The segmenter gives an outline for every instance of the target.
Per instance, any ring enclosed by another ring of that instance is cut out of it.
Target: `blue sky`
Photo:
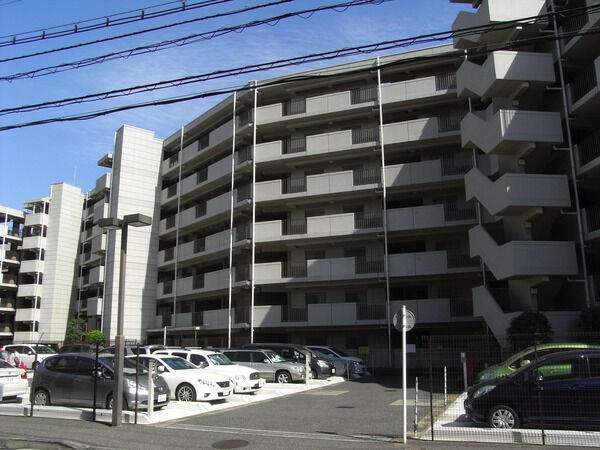
[[[184,46],[37,78],[0,82],[0,109],[88,94],[296,56],[447,30],[460,10],[470,10],[470,5],[442,0],[391,0],[378,5],[357,6],[342,12],[320,12],[307,19],[291,18],[272,26],[266,25]],[[223,98],[215,97],[166,106],[152,107],[114,114],[90,120],[50,124],[0,132],[0,150],[2,165],[0,181],[0,205],[20,209],[25,201],[48,195],[50,184],[64,181],[81,187],[84,192],[93,187],[96,179],[107,170],[96,166],[98,159],[112,151],[114,133],[123,123],[151,130],[160,138],[166,138]],[[92,46],[9,62],[0,63],[0,77],[145,45],[300,10],[341,3],[343,0],[297,0],[290,3],[223,19],[210,20]],[[165,3],[167,0],[0,0],[0,36],[62,25]],[[0,117],[0,126],[103,109],[116,106],[188,94],[244,84],[255,78],[262,79],[331,64],[331,62],[283,69],[207,82],[99,102]],[[270,2],[266,0],[236,0],[224,4],[122,26],[37,42],[0,48],[0,59],[32,53],[221,12]]]

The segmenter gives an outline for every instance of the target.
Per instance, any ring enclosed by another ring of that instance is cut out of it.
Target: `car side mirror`
[[[270,364],[270,360],[266,358],[263,360],[263,362],[268,364],[269,362]]]
[[[531,363],[531,361],[526,359],[525,359],[520,362],[520,367],[524,367],[529,364]]]
[[[157,373],[161,374],[165,372],[165,370],[164,366],[158,366],[157,369]]]
[[[33,355],[33,352],[32,351],[28,351],[27,354],[28,355]]]
[[[93,370],[92,372],[94,377],[98,378],[102,378],[102,371],[100,370]]]

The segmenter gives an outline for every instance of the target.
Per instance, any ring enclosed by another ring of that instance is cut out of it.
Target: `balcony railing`
[[[246,184],[236,189],[236,202],[240,202],[251,198],[252,194],[252,185],[250,184]]]
[[[236,124],[237,128],[241,128],[248,124],[252,121],[253,109],[249,109],[237,115],[236,120]]]
[[[445,154],[441,156],[442,172],[442,176],[462,175],[466,174],[472,167],[472,164],[456,164],[456,162],[454,154]]]
[[[477,258],[472,258],[467,254],[447,254],[447,262],[448,268],[455,268],[474,267],[478,267],[479,263]]]
[[[450,312],[450,317],[457,317],[464,316],[473,317],[473,303],[471,298],[451,298],[449,302]]]
[[[166,228],[168,229],[174,227],[176,222],[176,217],[174,214],[166,219]]]
[[[374,304],[356,303],[356,314],[357,320],[380,320],[386,318],[386,304]]]
[[[306,178],[289,178],[283,179],[282,188],[282,193],[285,194],[305,192],[307,191],[307,183]]]
[[[587,221],[587,226],[588,232],[596,231],[600,229],[600,205],[596,205],[585,208]]]
[[[250,161],[252,157],[252,147],[248,146],[246,146],[236,151],[236,163],[239,164],[244,163],[242,162]]]
[[[237,242],[251,238],[251,230],[249,225],[242,225],[244,226],[240,226],[236,227],[235,232],[235,241]]]
[[[467,204],[459,206],[451,203],[444,203],[444,213],[446,221],[471,220],[476,219],[476,208],[475,204]]]
[[[12,325],[11,323],[0,323],[0,332],[5,333],[12,333],[13,330]]]
[[[300,277],[307,277],[307,265],[305,261],[303,262],[281,262],[281,278]]]
[[[0,308],[14,308],[15,306],[15,299],[5,298],[0,298]]]
[[[247,307],[244,307],[236,306],[234,310],[234,323],[249,323],[249,311]]]
[[[170,186],[169,185],[167,192],[167,197],[170,198],[176,195],[177,193],[178,184],[174,184]]]
[[[281,322],[306,322],[308,319],[308,311],[306,307],[300,308],[294,308],[286,306],[281,306]]]
[[[204,286],[205,278],[203,273],[201,274],[197,274],[193,276],[192,288],[195,289],[200,289],[204,288]]]
[[[307,224],[306,220],[300,219],[302,220],[282,220],[282,235],[307,234]]]
[[[236,282],[245,281],[250,279],[250,266],[248,265],[237,265],[239,266],[235,266],[235,280]]]
[[[453,114],[452,115],[448,114],[438,116],[438,128],[439,132],[443,132],[458,131],[460,130],[460,123],[463,118]]]
[[[379,142],[379,127],[371,127],[367,128],[352,128],[352,144],[354,145],[356,144],[373,143]]]
[[[175,248],[173,247],[169,247],[171,248],[167,248],[164,253],[164,259],[165,261],[169,261],[174,259]]]
[[[356,213],[354,216],[354,225],[355,229],[361,229],[378,228],[383,226],[383,218],[381,213],[371,213],[367,214],[361,213]]]
[[[574,32],[581,30],[585,25],[588,21],[588,14],[576,14],[565,21],[563,25],[563,32],[567,33]],[[575,35],[567,37],[566,40],[568,43],[573,37],[577,36]]]
[[[350,91],[351,95],[351,103],[353,105],[367,102],[376,101],[378,94],[377,90],[377,86],[369,86],[365,87],[355,88]]]
[[[200,184],[204,182],[208,179],[208,171],[207,167],[204,167],[197,172],[196,173],[196,184]]]
[[[594,65],[590,65],[583,70],[581,74],[570,83],[572,102],[575,103],[591,90],[593,89],[597,82],[595,67]]]
[[[167,280],[163,282],[163,294],[172,294],[173,292],[173,280]]]
[[[195,206],[195,218],[198,218],[204,216],[205,214],[206,216],[207,208],[206,202],[205,202]]]
[[[282,104],[283,108],[282,109],[283,116],[287,116],[292,115],[304,113],[306,112],[306,99],[302,98],[300,99],[292,99]]]
[[[282,153],[284,154],[288,154],[304,152],[306,151],[306,137],[302,136],[303,137],[293,137],[283,140]]]
[[[172,315],[170,314],[163,314],[162,317],[162,327],[169,326],[171,325],[172,321]]]
[[[205,251],[206,249],[205,243],[205,239],[206,238],[202,237],[200,238],[196,238],[194,241],[194,253],[200,253]]]
[[[584,165],[599,157],[600,157],[600,132],[595,132],[577,145],[579,154],[580,165]]]
[[[384,272],[384,259],[374,259],[360,258],[356,257],[355,260],[355,274],[363,274],[380,273]]]
[[[360,185],[372,184],[376,184],[381,182],[381,168],[369,168],[367,169],[357,169],[353,170],[353,185],[357,186]]]
[[[179,160],[179,154],[176,154],[169,157],[168,163],[168,167],[171,168],[178,164]]]
[[[457,86],[456,81],[456,76],[455,72],[448,72],[448,73],[436,75],[435,80],[436,86],[436,90],[444,90],[458,87]]]
[[[192,326],[203,326],[204,324],[204,311],[198,311],[192,313]]]

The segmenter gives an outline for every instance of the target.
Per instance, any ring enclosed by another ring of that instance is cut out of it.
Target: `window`
[[[87,358],[78,358],[78,364],[76,370],[76,374],[81,375],[91,376],[93,375],[94,367],[95,363],[94,360]]]
[[[232,353],[234,352],[230,353],[227,353],[227,357],[228,356],[235,361],[240,362],[251,362],[251,358],[258,362],[263,360],[259,360],[260,354],[259,352],[238,352]]]
[[[567,359],[555,359],[539,366],[532,371],[534,377],[537,376],[542,376],[544,381],[553,381],[566,380],[580,378],[584,375],[583,369],[583,362],[582,358],[569,358]]]
[[[207,361],[203,356],[195,354],[191,354],[193,355],[190,355],[190,361],[194,364],[196,365],[207,364]]]

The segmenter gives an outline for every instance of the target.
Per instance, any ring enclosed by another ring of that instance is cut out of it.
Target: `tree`
[[[581,322],[584,332],[600,332],[600,307],[594,307],[581,312]]]
[[[86,320],[79,318],[75,318],[68,321],[65,336],[65,343],[78,343],[83,342],[85,338],[86,328]]]
[[[537,344],[544,342],[549,342],[553,333],[551,325],[546,316],[542,312],[526,311],[511,320],[510,326],[507,330],[507,334],[508,340],[514,350]]]
[[[100,346],[104,346],[107,340],[106,334],[99,330],[93,330],[89,332],[88,333],[86,339],[86,340],[89,344],[94,345],[98,344]]]

